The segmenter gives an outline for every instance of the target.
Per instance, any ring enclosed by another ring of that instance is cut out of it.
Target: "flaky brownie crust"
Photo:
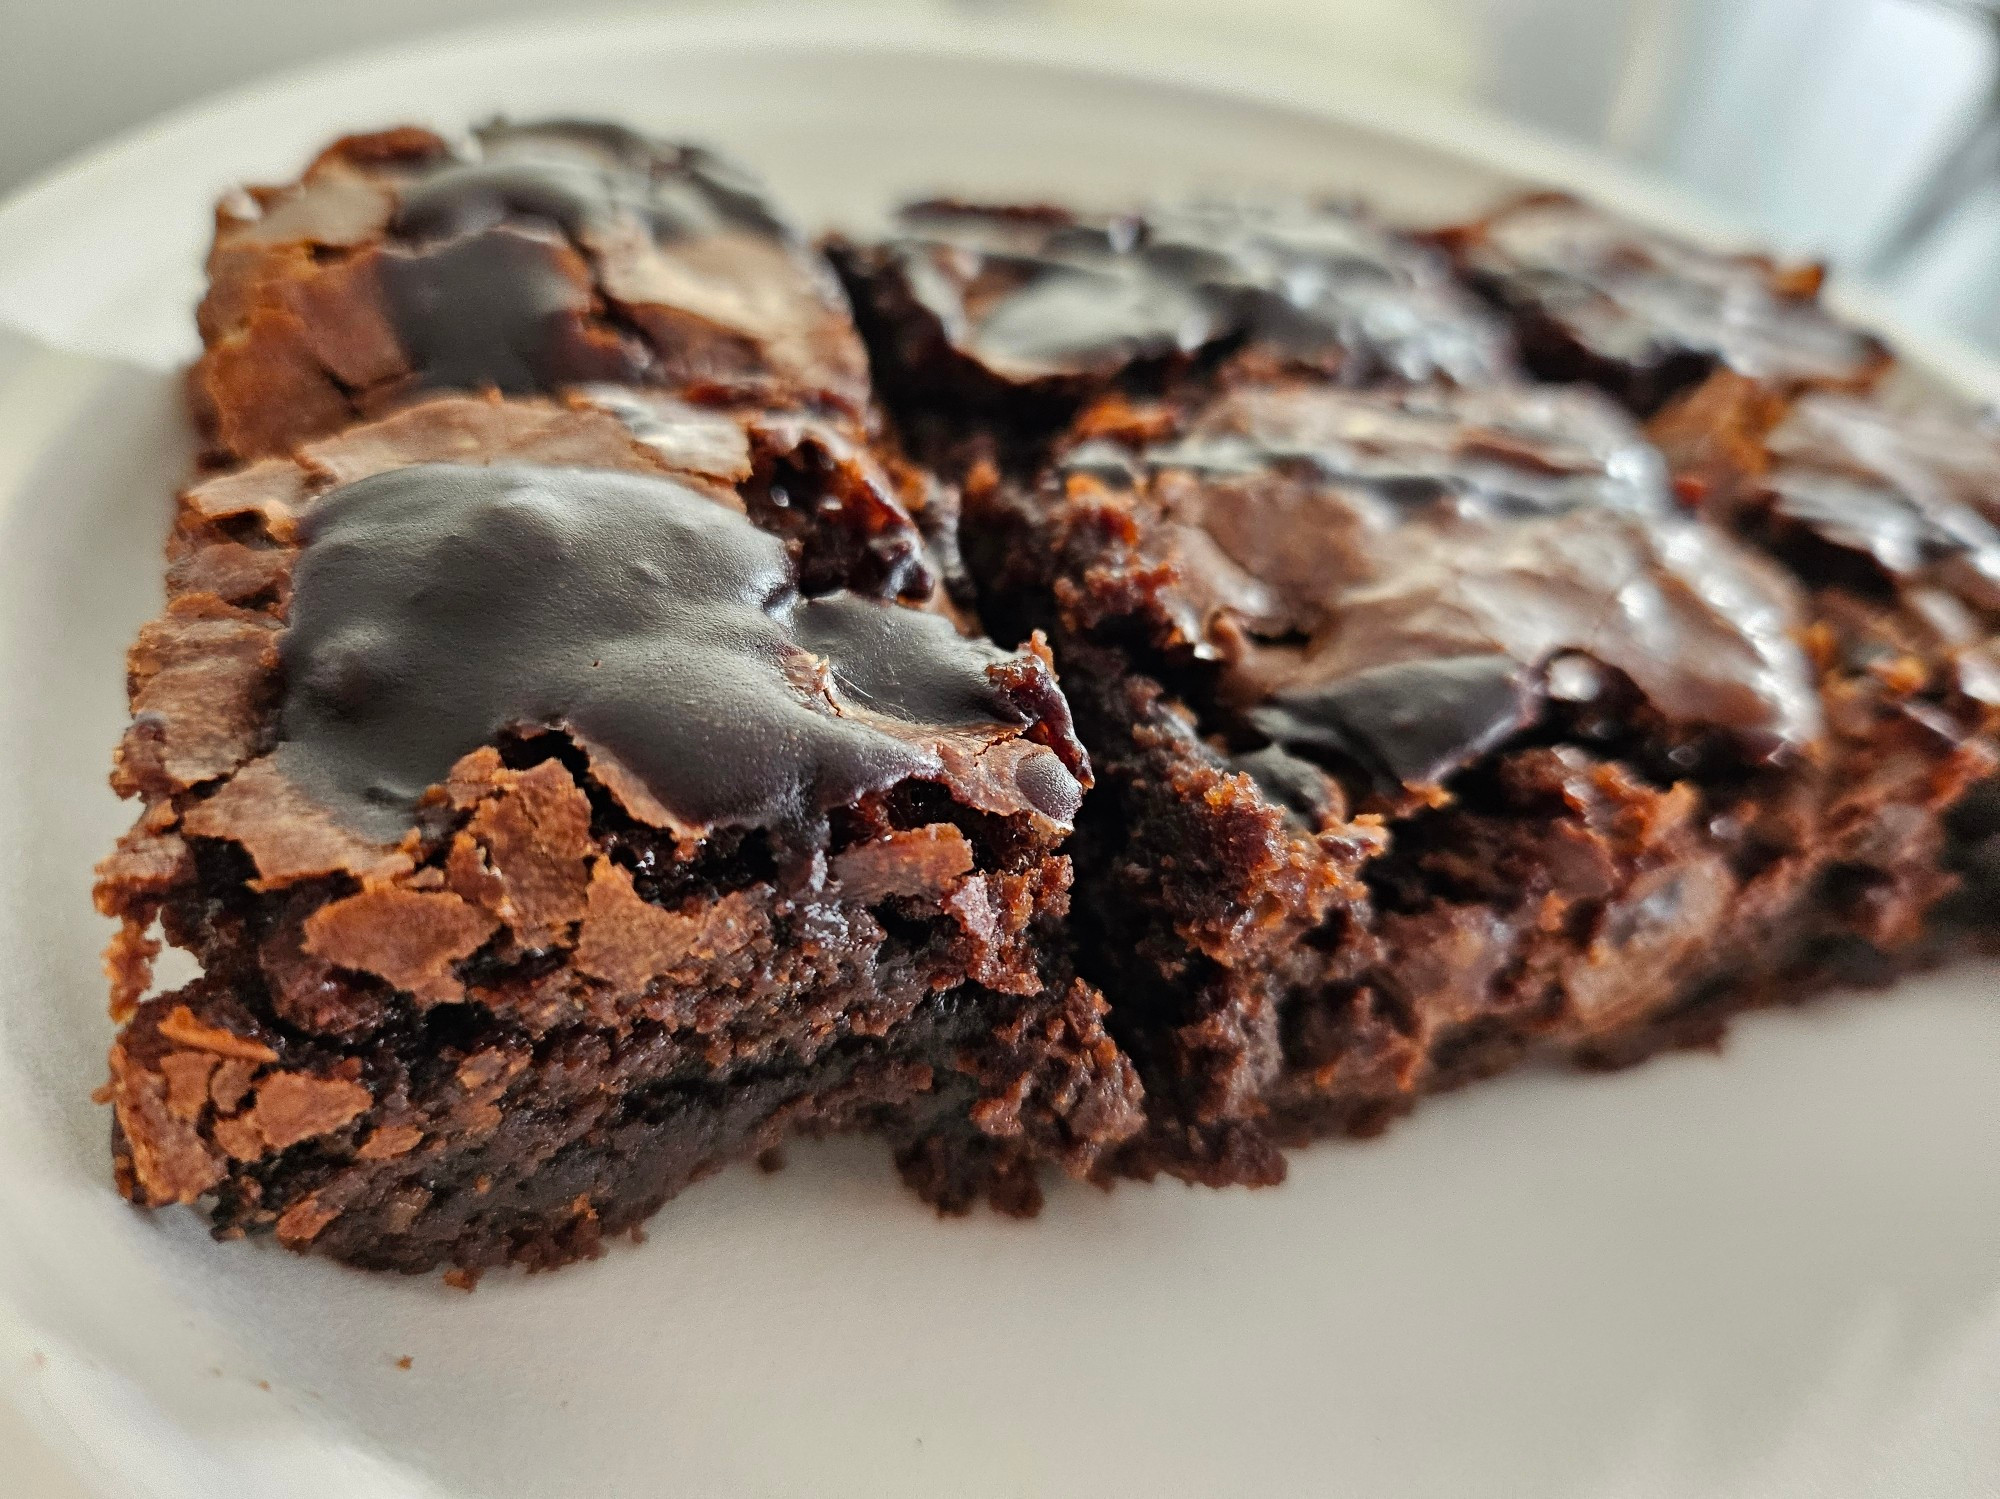
[[[145,807],[100,873],[98,904],[121,923],[108,960],[122,1029],[111,1060],[120,1185],[137,1203],[203,1202],[219,1232],[273,1228],[288,1245],[393,1269],[560,1263],[649,1212],[691,1180],[793,1133],[871,1126],[895,1137],[912,1180],[950,1207],[987,1192],[1011,1208],[1032,1207],[1037,1161],[1084,1171],[1137,1126],[1137,1083],[1102,1029],[1102,1001],[1043,957],[1071,883],[1061,844],[1087,767],[1040,648],[1010,656],[967,641],[938,658],[985,663],[979,710],[935,725],[895,718],[896,698],[851,698],[836,637],[822,714],[860,716],[891,755],[867,786],[817,813],[691,820],[688,781],[636,775],[630,749],[587,740],[569,722],[522,723],[455,757],[389,833],[343,798],[341,774],[302,754],[313,698],[336,657],[300,655],[299,608],[331,620],[315,536],[358,544],[328,520],[385,479],[444,486],[451,476],[571,476],[586,500],[634,476],[752,538],[757,495],[739,455],[778,437],[747,429],[741,445],[647,439],[599,406],[447,397],[193,487],[183,497],[170,549],[169,604],[131,653],[133,717],[113,782]],[[818,487],[795,497],[829,529],[879,539],[894,498],[820,454]],[[939,617],[838,591],[796,606],[874,614],[927,640],[959,639]],[[195,984],[146,999],[155,924],[204,966]],[[879,594],[894,586],[866,546],[828,546]],[[739,755],[765,753],[749,724]]]
[[[1811,647],[1825,668],[1830,698],[1850,723],[1896,723],[1911,752],[1933,760],[1958,745],[1965,754],[1988,753],[2000,737],[2000,435],[1991,416],[1912,389],[1871,398],[1823,390],[1796,395],[1723,371],[1662,414],[1650,428],[1691,502],[1786,565],[1813,594]],[[1976,784],[1944,819],[1941,880],[1955,887],[1943,911],[1959,934],[1989,945],[1994,901],[2000,894],[2000,793],[1990,779]],[[1849,899],[1896,909],[1895,893],[1862,886]],[[1888,825],[1869,827],[1856,807],[1856,837],[1892,837]]]

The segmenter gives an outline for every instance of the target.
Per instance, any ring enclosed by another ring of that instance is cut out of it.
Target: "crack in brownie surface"
[[[1354,206],[1291,200],[1195,200],[1128,215],[1087,217],[1052,208],[926,203],[904,210],[895,236],[877,245],[834,247],[873,337],[878,374],[908,404],[970,399],[1013,421],[1031,412],[1030,428],[1061,419],[1077,401],[1134,375],[1168,374],[1230,353],[1261,366],[1312,368],[1351,384],[1383,380],[1486,382],[1512,370],[1512,350],[1499,325],[1455,282],[1435,252],[1392,232]]]

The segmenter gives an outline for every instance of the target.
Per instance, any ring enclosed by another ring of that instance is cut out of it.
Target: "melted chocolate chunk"
[[[1162,553],[1137,564],[1172,569],[1166,609],[1194,656],[1219,663],[1213,693],[1245,733],[1378,786],[1434,784],[1528,725],[1538,716],[1550,664],[1594,662],[1627,677],[1665,718],[1697,731],[1722,729],[1755,761],[1798,750],[1821,729],[1810,670],[1792,639],[1795,597],[1781,576],[1719,532],[1679,515],[1661,461],[1623,414],[1588,392],[1513,388],[1365,393],[1295,384],[1238,387],[1161,439],[1127,445],[1122,476],[1109,459],[1116,442],[1093,439],[1081,470],[1160,512],[1148,531]]]
[[[1322,398],[1302,388],[1266,388],[1220,403],[1183,433],[1146,448],[1143,461],[1154,470],[1182,470],[1219,480],[1283,473],[1347,488],[1349,502],[1380,500],[1397,513],[1442,503],[1463,514],[1493,518],[1553,515],[1585,507],[1658,515],[1667,510],[1664,463],[1616,409],[1571,391],[1511,385],[1499,391],[1452,394],[1410,391],[1375,399]],[[1132,463],[1114,443],[1088,442],[1062,460],[1064,469]]]
[[[1187,355],[1225,341],[1245,339],[1263,350],[1338,370],[1347,379],[1443,377],[1469,383],[1493,379],[1511,366],[1504,339],[1490,319],[1453,284],[1437,258],[1348,209],[1308,203],[1194,203],[1135,217],[1086,222],[1057,213],[930,204],[906,211],[903,234],[883,249],[910,298],[934,320],[948,344],[991,376],[1008,383],[1111,378],[1135,362]]]
[[[593,305],[588,278],[564,274],[563,251],[540,236],[508,228],[497,228],[417,254],[387,253],[381,260],[382,283],[406,354],[424,387],[444,389],[496,389],[509,395],[550,390],[568,381],[638,379],[646,362],[637,344],[612,340],[591,346],[573,333]]]
[[[463,754],[512,730],[560,727],[635,774],[673,816],[693,827],[791,824],[902,780],[940,772],[939,741],[953,731],[1014,730],[1027,721],[1010,696],[1002,651],[960,636],[943,617],[841,594],[802,600],[783,544],[736,513],[670,480],[601,471],[429,465],[383,472],[328,493],[309,514],[283,656],[286,685],[278,753],[286,772],[369,835],[391,841],[409,825],[413,805]],[[1018,777],[1039,806],[1074,809],[1081,792],[1052,752],[1040,751]]]
[[[1347,759],[1386,784],[1420,785],[1436,783],[1455,767],[1492,749],[1532,720],[1539,699],[1532,673],[1507,655],[1479,655],[1404,662],[1364,669],[1330,681],[1307,682],[1279,690],[1268,704],[1250,710],[1248,720],[1278,745],[1319,758]]]
[[[1271,800],[1313,822],[1336,821],[1345,813],[1345,803],[1337,786],[1322,768],[1274,744],[1233,756],[1230,763],[1238,770],[1250,775]]]
[[[1540,197],[1510,207],[1463,236],[1462,259],[1472,279],[1529,321],[1522,334],[1529,362],[1544,379],[1597,378],[1644,415],[1721,365],[1747,376],[1787,384],[1865,385],[1888,360],[1880,341],[1831,317],[1817,301],[1820,274],[1815,268],[1785,269],[1760,256],[1722,254],[1638,227],[1566,198]]]

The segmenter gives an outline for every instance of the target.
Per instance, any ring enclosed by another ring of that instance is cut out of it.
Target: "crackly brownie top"
[[[1547,320],[1591,358],[1639,372],[1657,372],[1667,387],[1693,382],[1716,363],[1752,377],[1784,383],[1866,384],[1888,360],[1885,348],[1874,338],[1831,317],[1817,300],[1823,273],[1816,267],[1784,268],[1761,256],[1720,253],[1646,230],[1567,197],[1539,196],[1513,205],[1459,236],[1462,262],[1474,278],[1513,308]],[[1645,406],[1673,391],[1648,385]],[[1689,366],[1676,379],[1672,365]]]
[[[342,388],[355,392],[496,388],[507,393],[541,392],[591,380],[774,387],[860,411],[866,402],[866,362],[830,268],[773,210],[755,181],[708,150],[665,144],[608,123],[489,124],[458,144],[416,128],[348,138],[323,153],[296,185],[238,193],[221,206],[202,329],[211,344],[249,335],[307,347]],[[249,378],[220,396],[259,399]]]
[[[1864,560],[1899,581],[1933,580],[1980,610],[2000,613],[2000,428],[1931,411],[1898,412],[1873,401],[1820,393],[1796,403],[1766,439],[1769,468],[1763,481],[1774,520],[1807,530],[1826,545]]]
[[[782,543],[737,512],[670,478],[568,468],[422,465],[382,472],[323,494],[305,518],[285,638],[278,766],[354,824],[390,841],[408,824],[418,799],[464,755],[523,726],[557,726],[633,773],[679,826],[788,824],[943,767],[934,739],[942,732],[1031,722],[1006,685],[1007,653],[959,634],[945,617],[841,592],[805,599]],[[1030,805],[1058,820],[1075,812],[1081,788],[1052,752],[1022,761],[1017,786]]]
[[[1505,340],[1493,321],[1454,284],[1442,260],[1349,207],[1307,202],[1195,202],[1128,216],[1090,219],[1052,208],[992,208],[943,203],[919,204],[903,211],[898,233],[877,251],[952,349],[1000,382],[1109,379],[1134,362],[1183,356],[1242,338],[1264,352],[1339,371],[1348,380],[1446,378],[1470,383],[1493,378],[1510,366]]]
[[[1789,634],[1798,622],[1792,590],[1778,574],[1715,529],[1678,515],[1661,460],[1628,419],[1585,390],[1524,387],[1367,392],[1286,384],[1237,387],[1184,420],[1116,406],[1085,416],[1084,433],[1062,461],[1073,528],[1130,539],[1130,586],[1154,589],[1164,643],[1218,664],[1218,705],[1271,748],[1257,768],[1295,785],[1301,767],[1270,764],[1274,755],[1360,772],[1383,786],[1432,784],[1534,720],[1550,697],[1583,704],[1636,689],[1664,721],[1694,735],[1716,730],[1758,761],[1803,749],[1819,735],[1818,705],[1807,665]],[[1085,591],[1121,598],[1116,569],[1101,569]]]
[[[942,615],[839,588],[801,592],[801,549],[777,529],[787,511],[756,503],[749,457],[712,432],[716,415],[658,405],[646,437],[581,396],[572,404],[444,396],[189,489],[169,549],[169,611],[145,630],[132,658],[134,715],[114,784],[152,800],[235,779],[198,805],[209,833],[253,844],[278,807],[289,830],[337,825],[379,847],[415,825],[417,804],[475,750],[548,729],[568,735],[593,777],[634,819],[694,840],[723,825],[809,830],[816,813],[907,778],[939,782],[964,806],[1061,825],[1074,812],[1089,772],[1045,658],[962,638]],[[843,509],[838,468],[795,495],[797,509]]]

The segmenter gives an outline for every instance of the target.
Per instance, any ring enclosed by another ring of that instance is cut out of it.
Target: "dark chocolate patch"
[[[1235,768],[1250,775],[1267,796],[1279,804],[1313,822],[1337,816],[1343,805],[1337,786],[1320,767],[1292,753],[1280,744],[1274,743],[1257,750],[1235,755],[1231,763]]]
[[[668,479],[598,471],[429,465],[377,474],[327,494],[309,515],[282,654],[286,683],[279,754],[283,769],[359,829],[387,841],[407,827],[414,802],[464,754],[515,729],[560,726],[618,759],[678,818],[693,826],[787,824],[939,767],[938,734],[983,725],[1018,728],[1025,720],[992,670],[1013,658],[957,634],[941,616],[842,595],[802,600],[782,543],[734,512]],[[1059,776],[1069,776],[1051,752],[1038,752]]]
[[[559,120],[545,125],[493,125],[477,133],[479,156],[446,159],[398,183],[398,201],[382,256],[382,273],[392,316],[419,387],[534,392],[597,380],[635,381],[647,378],[653,362],[642,339],[629,329],[586,327],[585,319],[608,316],[598,284],[605,255],[633,257],[701,238],[737,232],[776,242],[790,255],[805,254],[796,235],[773,214],[752,181],[706,151],[657,144],[619,126]]]
[[[637,346],[610,338],[586,345],[579,336],[581,321],[591,313],[593,299],[587,277],[566,272],[566,263],[580,267],[572,252],[545,236],[500,226],[414,254],[391,248],[380,259],[382,281],[405,353],[423,386],[445,389],[495,389],[508,394],[529,394],[578,381],[637,379],[646,363]]]
[[[635,197],[618,175],[568,161],[500,161],[465,162],[447,167],[404,190],[390,230],[402,240],[419,245],[475,235],[509,222],[544,220],[572,238],[614,219],[623,199]]]
[[[1466,516],[1493,519],[1558,514],[1582,507],[1652,515],[1670,514],[1664,462],[1614,407],[1576,391],[1507,386],[1480,391],[1409,390],[1380,401],[1359,394],[1353,399],[1274,389],[1239,403],[1222,402],[1183,435],[1145,450],[1144,465],[1221,477],[1286,472],[1363,492],[1399,513],[1447,503]],[[1108,470],[1114,445],[1089,443],[1064,460],[1071,469],[1082,454],[1100,471]]]
[[[1438,784],[1453,770],[1490,750],[1532,720],[1540,698],[1536,682],[1520,663],[1504,655],[1481,655],[1395,663],[1363,670],[1338,680],[1282,691],[1247,715],[1254,726],[1283,748],[1316,759],[1349,760],[1385,786]]]
[[[985,664],[1002,659],[998,651],[968,642],[942,615],[885,607],[875,600],[841,592],[800,601],[790,613],[790,634],[798,646],[828,661],[839,692],[852,703],[909,723],[964,727],[999,721],[1023,721],[999,714],[995,687],[983,670]],[[968,670],[968,662],[977,660],[979,669]]]
[[[753,182],[709,153],[693,148],[665,149],[622,127],[558,121],[549,125],[489,127],[479,133],[483,158],[446,164],[404,188],[390,229],[406,242],[421,243],[470,236],[508,222],[544,221],[574,239],[630,221],[643,224],[657,242],[737,228],[777,238],[790,234],[759,197]]]
[[[1015,292],[997,301],[987,315],[967,331],[966,350],[981,363],[1004,372],[1021,372],[1029,379],[1040,373],[1109,373],[1134,361],[1188,353],[1221,336],[1229,326],[1223,310],[1198,287],[1184,285],[1144,264],[1113,261],[1101,266],[1051,264],[1035,268]]]
[[[1781,528],[1801,528],[1829,547],[1863,558],[1886,576],[1901,582],[1934,581],[1979,609],[2000,609],[2000,432],[1990,424],[1945,411],[1898,412],[1860,399],[1821,393],[1798,402],[1768,440],[1775,463],[1767,484],[1771,515]]]

